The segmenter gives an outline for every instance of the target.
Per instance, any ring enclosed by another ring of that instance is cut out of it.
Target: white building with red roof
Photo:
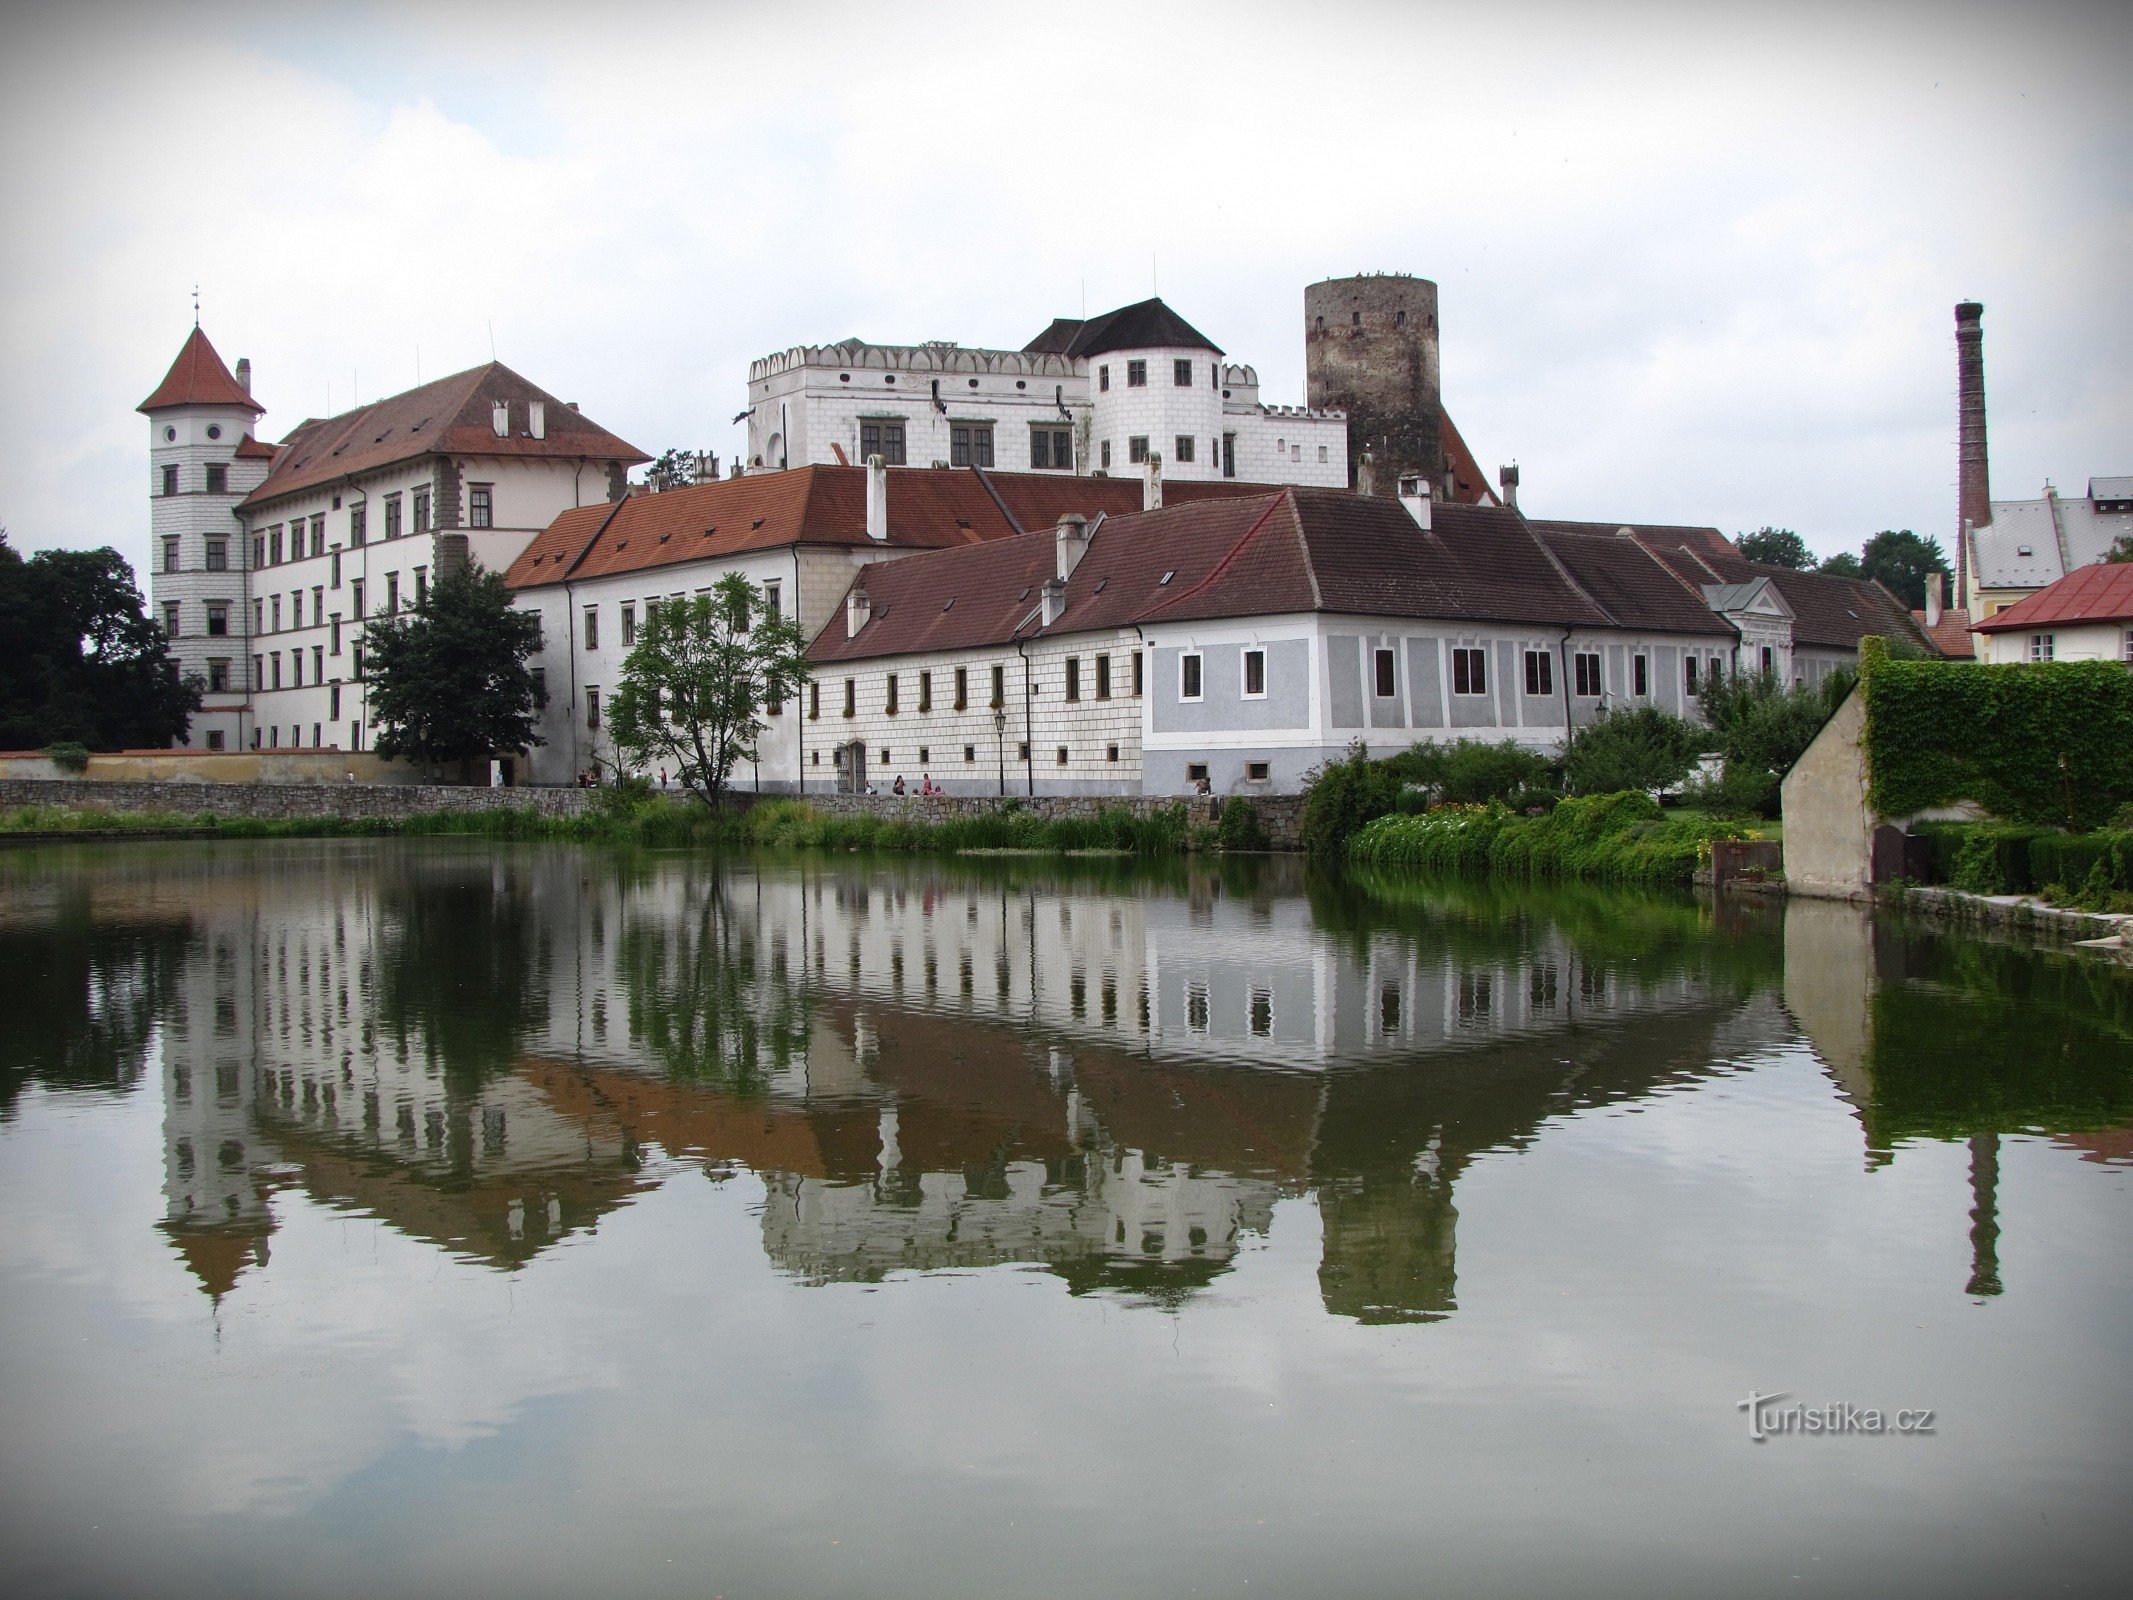
[[[2133,663],[2133,563],[2119,562],[2082,566],[2036,592],[2009,605],[1974,626],[1980,661],[1990,664],[2077,660]]]

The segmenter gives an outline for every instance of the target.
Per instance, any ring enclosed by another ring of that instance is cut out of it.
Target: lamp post
[[[1007,721],[1007,715],[1003,706],[995,706],[993,716],[996,732],[996,748],[999,772],[999,795],[1004,798],[1005,792],[1004,767],[1004,732]]]

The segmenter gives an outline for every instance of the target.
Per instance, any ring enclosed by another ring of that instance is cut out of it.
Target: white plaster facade
[[[2030,628],[1974,632],[1979,662],[1986,664],[2017,664],[2044,661],[2113,661],[2133,665],[2133,617],[2107,621],[2079,623],[2054,622]]]

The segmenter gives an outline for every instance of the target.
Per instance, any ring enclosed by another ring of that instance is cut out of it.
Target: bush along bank
[[[1914,836],[1926,841],[1928,883],[1978,895],[2034,894],[2054,905],[2094,912],[2133,913],[2133,829],[2118,827],[2073,834],[2053,828],[1999,823],[1925,823],[1913,827]]]
[[[1567,799],[1543,815],[1524,815],[1503,805],[1447,806],[1419,814],[1384,816],[1364,827],[1348,846],[1351,861],[1374,868],[1403,868],[1520,880],[1579,879],[1624,884],[1687,886],[1709,858],[1712,842],[1750,837],[1742,823],[1703,816],[1667,815],[1646,794],[1632,793]]]

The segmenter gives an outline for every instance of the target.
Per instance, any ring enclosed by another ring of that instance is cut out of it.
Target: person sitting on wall
[[[875,785],[870,782],[864,788],[863,793],[868,796],[878,796],[879,792]]]
[[[892,787],[892,795],[900,797],[906,793],[905,779],[899,774],[895,777]]]
[[[1202,796],[1207,796],[1211,794],[1211,784],[1208,777],[1203,776],[1195,781],[1195,793]]]
[[[930,778],[930,774],[922,773],[922,779],[920,795],[930,797],[940,792]]]

